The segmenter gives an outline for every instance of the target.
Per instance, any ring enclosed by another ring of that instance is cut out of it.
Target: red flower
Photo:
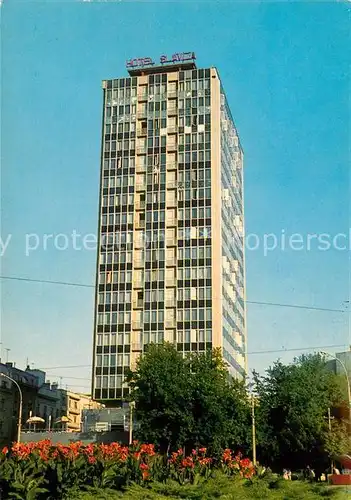
[[[142,478],[144,481],[148,479],[149,477],[149,472],[146,470],[145,469],[142,473]]]
[[[231,461],[232,458],[231,451],[230,449],[225,449],[223,453],[222,459],[224,462],[228,462]]]
[[[169,460],[170,463],[174,463],[176,462],[178,457],[178,453],[177,452],[173,452],[172,455],[172,456]]]
[[[207,448],[203,447],[199,449],[199,453],[205,454],[207,450]]]
[[[150,467],[146,464],[142,462],[139,467],[140,467],[141,470],[148,470],[149,468]]]
[[[89,456],[88,459],[88,463],[92,464],[96,463],[97,460],[96,459],[94,456]]]
[[[154,445],[152,444],[142,444],[140,448],[140,452],[146,454],[150,456],[154,456],[155,454]]]
[[[2,454],[7,455],[8,451],[9,451],[8,447],[5,446],[2,450]]]
[[[82,450],[84,454],[88,455],[92,455],[94,452],[94,445],[92,444],[87,444],[89,445],[85,446]]]
[[[44,461],[44,462],[48,461],[49,457],[48,451],[46,450],[39,450],[39,455],[40,459]]]
[[[240,461],[240,466],[243,468],[251,468],[253,465],[250,459],[249,458],[245,458]]]
[[[22,443],[15,443],[12,447],[12,451],[15,457],[16,457],[21,460],[26,459],[28,458],[34,448],[35,443],[30,443],[26,444]]]
[[[200,458],[199,461],[200,465],[208,465],[212,463],[212,459],[208,457],[206,458]]]
[[[190,457],[186,457],[184,458],[183,458],[181,463],[184,468],[187,467],[193,468],[194,466],[193,459]]]

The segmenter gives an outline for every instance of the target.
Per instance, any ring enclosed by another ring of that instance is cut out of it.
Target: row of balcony
[[[142,220],[140,220],[135,222],[134,227],[136,229],[144,229],[145,227],[146,221]],[[177,225],[177,219],[175,218],[168,218],[167,220],[166,218],[165,225],[168,226],[172,226],[172,227]]]
[[[176,258],[172,258],[174,259],[166,259],[166,266],[169,267],[174,267],[177,265],[177,261]],[[144,268],[145,262],[146,261],[142,260],[136,259],[138,260],[134,260],[134,267],[137,268]],[[157,262],[159,261],[154,261]]]
[[[210,89],[198,89],[197,91],[187,90],[173,90],[169,90],[160,94],[149,94],[145,91],[138,91],[137,97],[139,102],[145,102],[152,99],[157,96],[160,96],[163,100],[167,98],[169,99],[182,98],[188,98],[194,96],[201,97],[205,97],[210,95]],[[222,110],[223,116],[223,120],[226,116]],[[107,104],[112,104],[110,102]],[[112,103],[113,105],[117,103]]]
[[[143,165],[137,165],[136,168],[136,173],[146,173],[147,171],[152,174],[154,166],[150,165],[149,166]],[[173,162],[167,162],[166,165],[166,169],[169,170],[176,170],[177,168],[177,162],[175,161]]]
[[[147,136],[147,127],[142,127],[137,129],[137,137],[143,137]],[[170,134],[174,134],[178,132],[178,127],[176,126],[172,126],[167,127],[167,133]],[[159,131],[159,129],[155,129],[155,133],[157,131]]]
[[[168,153],[169,152],[173,152],[177,151],[178,146],[177,142],[173,141],[175,142],[168,143],[166,147]],[[144,147],[138,147],[136,151],[137,155],[143,155],[147,154],[147,148],[146,146]]]
[[[174,288],[176,285],[176,278],[169,278],[169,276],[165,282],[165,287],[168,288]],[[133,287],[136,289],[144,289],[144,285],[145,285],[144,281],[140,280],[134,280],[133,283]]]
[[[165,241],[166,247],[176,247],[177,245],[177,240],[174,238],[170,239],[166,239]],[[136,249],[140,248],[144,248],[146,242],[136,239],[134,242],[134,246]]]
[[[167,299],[164,301],[167,308],[171,308],[175,307],[176,301],[175,297],[171,299]],[[133,302],[133,308],[136,309],[141,309],[144,307],[144,303],[141,299],[140,301],[136,300],[134,301]]]
[[[147,187],[146,183],[144,182],[137,182],[135,187],[136,191],[145,191]],[[177,181],[171,181],[167,183],[166,184],[166,188],[169,189],[176,189],[179,187]]]
[[[150,112],[146,109],[142,110],[139,110],[137,113],[137,118],[140,119],[145,119],[147,118],[149,114],[153,116],[153,112],[150,111]],[[175,107],[168,107],[166,111],[168,116],[174,116],[178,114],[178,108],[174,106]]]
[[[139,321],[133,321],[132,324],[132,329],[135,330],[141,330],[143,327],[143,322]],[[175,328],[176,324],[176,323],[175,319],[171,320],[169,319],[165,321],[165,327],[168,328]]]
[[[140,102],[147,101],[149,97],[147,92],[141,92],[139,93],[138,94],[138,101]],[[178,92],[176,91],[168,91],[168,92],[164,94],[159,94],[162,96],[164,95],[165,97],[170,98],[177,98],[178,96]]]

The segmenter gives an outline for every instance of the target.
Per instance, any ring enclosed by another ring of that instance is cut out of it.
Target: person
[[[287,472],[288,478],[288,480],[291,480],[292,478],[292,474],[290,469],[289,468]]]
[[[287,469],[283,469],[283,479],[287,480],[289,479],[288,475],[288,471]]]
[[[333,474],[337,475],[341,475],[340,474],[339,468],[338,470],[335,466],[333,469]]]
[[[306,468],[305,474],[305,478],[311,480],[309,481],[314,481],[315,477],[315,473],[313,469],[311,469],[309,465]]]

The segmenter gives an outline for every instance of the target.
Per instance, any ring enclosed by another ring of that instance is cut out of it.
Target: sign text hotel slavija
[[[181,53],[177,53],[173,54],[169,59],[167,55],[161,55],[159,61],[161,65],[166,64],[179,63],[189,61],[193,61],[197,58],[194,52],[183,52]],[[136,68],[148,66],[152,66],[156,63],[149,57],[145,57],[141,58],[137,58],[126,61],[126,68]]]

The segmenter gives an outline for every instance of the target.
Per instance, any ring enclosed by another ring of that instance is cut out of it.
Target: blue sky
[[[134,57],[151,56],[191,50],[196,52],[198,67],[216,66],[220,73],[245,152],[245,193],[246,231],[261,236],[265,233],[309,233],[348,234],[350,223],[348,61],[346,48],[350,45],[347,3],[225,2],[24,2],[4,0],[2,8],[2,239],[12,236],[2,261],[2,275],[93,284],[95,272],[95,251],[55,250],[51,239],[43,249],[43,234],[96,233],[97,223],[101,115],[101,79],[126,75],[125,60]],[[27,357],[38,367],[89,365],[91,358],[93,307],[93,289],[57,286],[2,280],[2,311],[1,324],[3,348],[10,348],[10,358],[23,366]],[[349,251],[320,251],[313,245],[310,251],[275,250],[264,257],[262,249],[247,252],[247,300],[299,304],[340,309],[349,296]],[[270,350],[350,343],[348,314],[271,307],[248,304],[249,351]],[[89,387],[89,368],[48,370],[49,374],[86,379],[64,378],[64,383],[82,390]],[[264,370],[278,355],[288,362],[296,352],[249,355],[249,367]],[[40,243],[37,250],[25,255],[25,234],[38,233]]]

